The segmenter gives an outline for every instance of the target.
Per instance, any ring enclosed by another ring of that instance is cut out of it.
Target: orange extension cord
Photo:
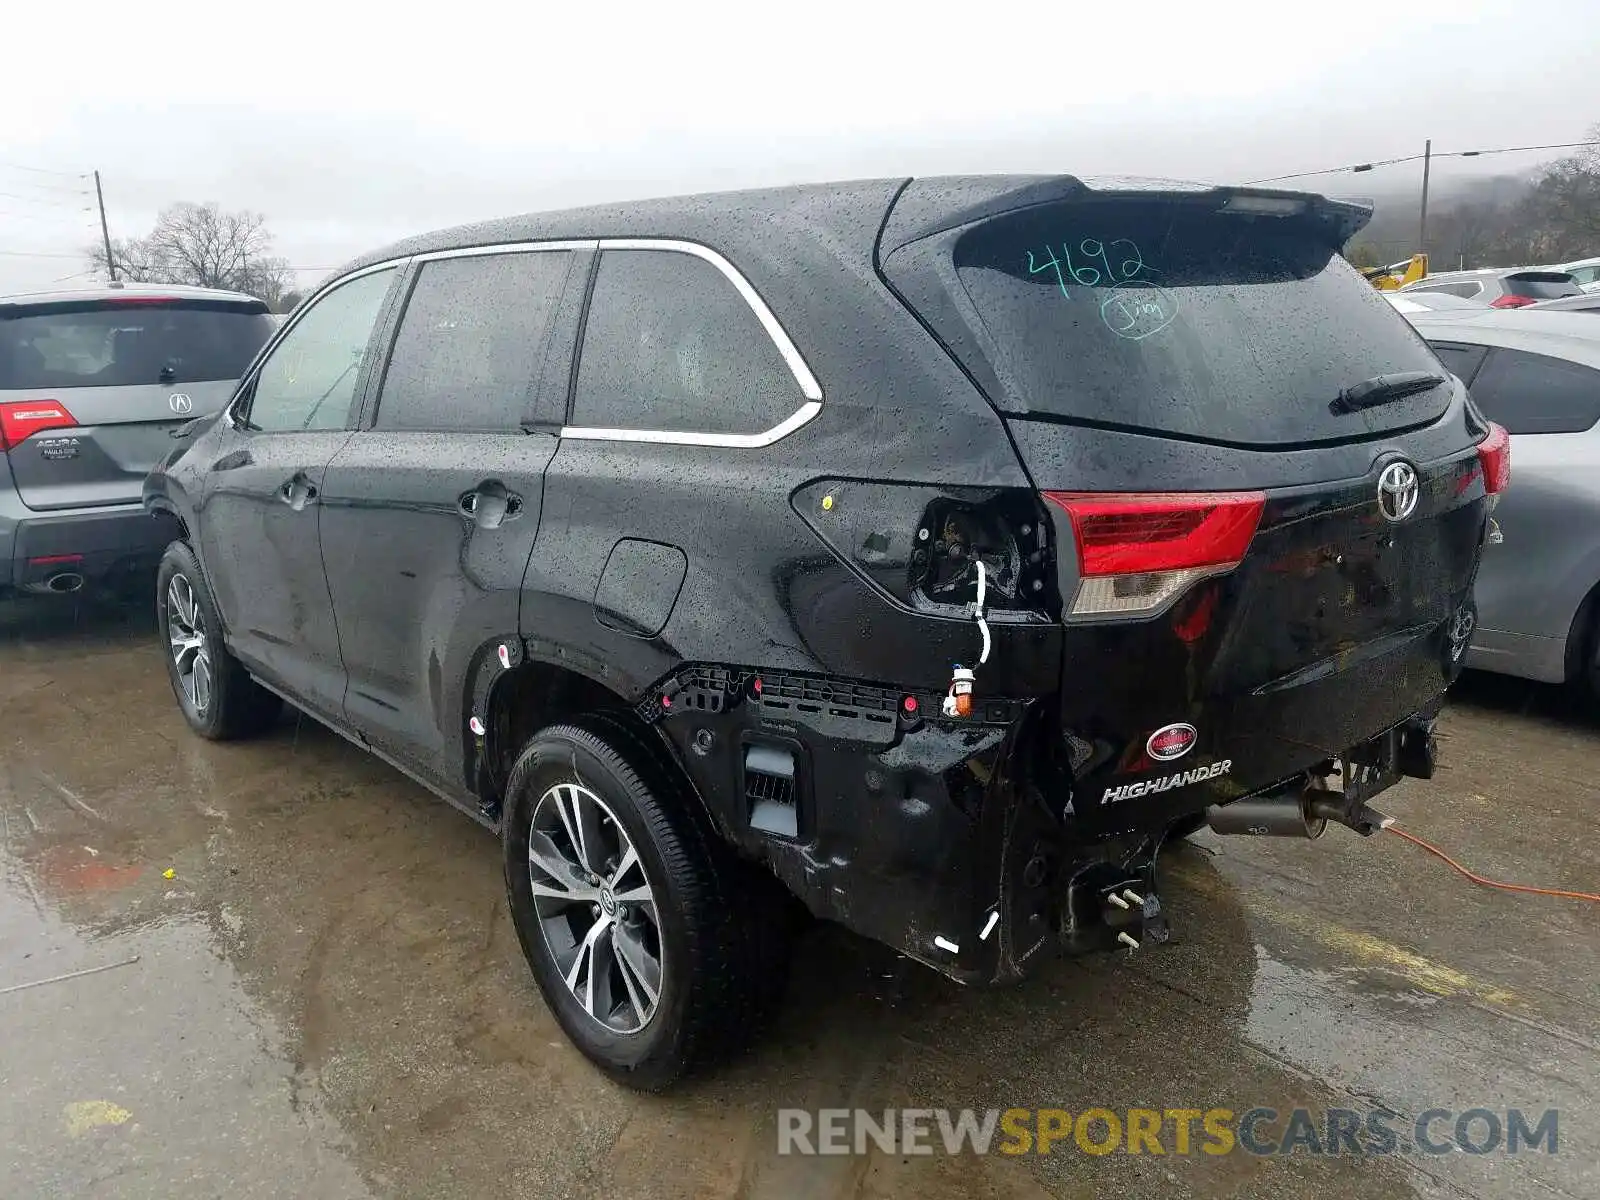
[[[1477,884],[1491,888],[1600,903],[1600,894],[1556,889],[1550,889],[1492,880],[1478,875],[1465,868],[1443,851],[1430,843],[1391,824],[1387,830],[1441,859],[1460,874]]]

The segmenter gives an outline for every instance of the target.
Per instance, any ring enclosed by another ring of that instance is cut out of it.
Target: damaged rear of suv
[[[1367,802],[1402,777],[1433,773],[1432,718],[1471,641],[1471,591],[1490,509],[1509,472],[1508,444],[1404,322],[1337,254],[1369,212],[1309,194],[997,177],[869,182],[645,202],[508,220],[418,238],[354,263],[309,300],[257,361],[224,418],[175,451],[146,484],[146,503],[184,521],[157,585],[177,697],[194,728],[216,738],[260,727],[285,695],[501,832],[511,912],[536,980],[567,1033],[594,1062],[633,1086],[660,1087],[746,1032],[782,977],[782,885],[807,907],[967,983],[1015,980],[1048,952],[1135,947],[1167,936],[1154,865],[1163,842],[1208,821],[1219,832],[1315,835],[1329,819],[1368,834],[1383,820]]]

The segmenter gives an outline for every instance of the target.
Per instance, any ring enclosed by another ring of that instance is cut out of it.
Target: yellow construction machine
[[[1396,291],[1408,284],[1421,280],[1428,274],[1428,255],[1419,252],[1407,260],[1382,267],[1360,268],[1362,275],[1380,291]]]

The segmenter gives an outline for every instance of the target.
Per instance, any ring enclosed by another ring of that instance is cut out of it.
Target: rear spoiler
[[[1031,207],[1072,201],[1129,200],[1168,200],[1221,212],[1291,219],[1308,226],[1332,248],[1340,248],[1372,219],[1374,205],[1371,200],[1330,198],[1317,193],[1129,178],[1084,180],[1073,176],[996,177],[977,185],[937,179],[910,180],[895,202],[879,241],[879,258],[885,258],[902,246],[925,237]]]

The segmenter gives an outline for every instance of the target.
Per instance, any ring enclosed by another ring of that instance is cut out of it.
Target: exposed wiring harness
[[[1545,888],[1493,880],[1476,874],[1463,866],[1443,851],[1425,840],[1389,823],[1384,828],[1442,860],[1456,871],[1474,883],[1496,889],[1600,903],[1600,894],[1577,891]]]
[[[974,667],[970,668],[955,663],[950,684],[942,704],[942,711],[945,716],[964,718],[971,715],[976,681],[976,667],[986,663],[991,649],[991,636],[985,615],[987,584],[987,570],[980,557],[976,560],[977,580],[977,595],[971,612],[982,636],[982,651]]]

